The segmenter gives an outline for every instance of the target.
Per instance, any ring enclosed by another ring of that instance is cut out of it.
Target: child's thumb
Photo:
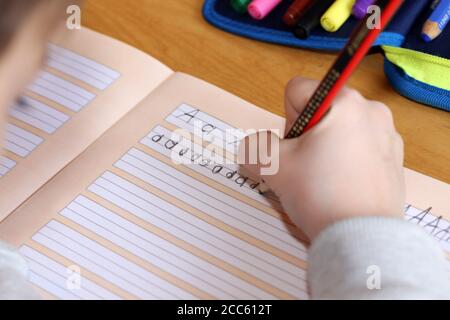
[[[238,163],[244,171],[256,178],[262,179],[271,188],[276,187],[280,178],[279,176],[280,162],[281,154],[285,153],[289,145],[288,141],[280,139],[278,135],[271,131],[261,131],[257,133],[246,137],[240,143],[238,155]]]

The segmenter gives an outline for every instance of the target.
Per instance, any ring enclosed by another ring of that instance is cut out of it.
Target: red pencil
[[[380,21],[380,28],[369,29],[368,22],[369,16],[362,20],[354,32],[343,50],[323,80],[303,111],[298,118],[288,133],[285,138],[289,139],[298,137],[318,123],[328,111],[332,102],[353,72],[371,48],[373,43],[381,32],[387,25],[405,0],[387,0],[379,4],[382,9]]]

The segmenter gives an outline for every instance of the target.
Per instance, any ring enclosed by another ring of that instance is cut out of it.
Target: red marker
[[[301,17],[304,12],[313,1],[314,0],[295,0],[291,5],[283,17],[283,23],[290,27],[295,27],[295,26],[299,21]]]

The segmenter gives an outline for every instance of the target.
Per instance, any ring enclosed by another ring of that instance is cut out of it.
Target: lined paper
[[[27,246],[22,246],[20,249],[20,253],[24,256],[28,264],[30,271],[30,281],[34,284],[40,287],[44,287],[56,298],[68,300],[99,300],[103,299],[112,300],[118,300],[121,298],[82,276],[82,274],[79,275],[80,286],[75,289],[68,285],[68,280],[69,268],[56,262],[38,251]]]
[[[15,167],[16,163],[15,161],[3,156],[0,156],[0,178],[8,173],[9,171]]]
[[[405,205],[405,219],[422,227],[434,237],[438,241],[441,246],[443,250],[450,254],[450,222],[441,216],[437,216],[432,213],[432,208],[422,209],[417,208],[411,205]]]
[[[228,124],[218,119],[214,118],[202,111],[186,104],[182,104],[177,109],[164,120],[180,128],[185,129],[189,132],[196,135],[208,142],[233,154],[237,154],[239,143],[245,136],[245,134],[242,130],[235,128]]]
[[[262,279],[270,279],[284,289],[288,290],[296,296],[302,296],[306,286],[304,281],[305,277],[304,271],[271,255],[264,254],[255,247],[226,234],[194,217],[165,201],[155,196],[120,177],[107,171],[102,177],[89,187],[90,191],[111,202],[123,209],[157,226],[190,243],[196,243],[204,250],[211,254],[254,274],[264,275]],[[264,259],[255,259],[259,263],[254,265],[254,257],[248,256],[253,252],[259,252]],[[236,245],[246,251],[238,253],[230,248]],[[289,281],[278,281],[278,271]],[[269,270],[276,270],[270,274],[258,268],[264,266]],[[234,260],[232,255],[243,255],[240,260]],[[189,233],[196,236],[199,240],[189,237]],[[293,286],[289,285],[292,281],[299,284]],[[231,246],[226,244],[226,242],[232,242]],[[278,269],[273,267],[273,265],[279,265]],[[186,234],[185,230],[193,230]],[[211,248],[210,244],[216,245]],[[199,228],[194,226],[204,226]],[[224,242],[221,238],[226,238]],[[243,259],[247,260],[245,264]]]
[[[122,171],[123,175],[107,170],[86,188],[89,194],[80,195],[58,213],[80,227],[75,230],[58,220],[51,221],[32,237],[34,241],[96,275],[127,293],[142,299],[198,299],[195,290],[199,290],[208,296],[220,299],[277,299],[280,291],[293,298],[307,299],[306,274],[304,268],[268,251],[245,238],[249,236],[301,260],[306,260],[306,248],[298,238],[301,234],[294,226],[286,226],[284,221],[199,181],[137,148],[133,147],[111,166]],[[144,183],[229,226],[246,236],[242,237],[216,224],[206,221],[189,210],[182,208],[126,179],[126,175],[136,177]],[[112,246],[125,251],[150,265],[171,275],[171,279],[165,279],[133,263],[125,257],[100,244],[96,239],[108,240]],[[132,220],[126,216],[137,218],[180,240],[189,247],[184,247],[158,235]],[[102,203],[110,204],[123,210],[121,215]],[[87,230],[96,236],[88,237],[76,230]],[[186,284],[193,290],[178,285],[179,281]],[[46,290],[45,285],[37,285]]]
[[[95,94],[88,91],[75,84],[65,80],[46,71],[41,71],[37,78],[28,88],[30,91],[55,102],[75,112],[79,112],[84,107],[92,101],[96,96]]]
[[[12,124],[6,124],[6,133],[5,137],[6,139],[5,144],[5,148],[9,151],[21,157],[25,157],[29,155],[36,147],[44,141],[43,138],[40,137],[19,127]]]
[[[22,158],[26,158],[36,148],[45,141],[46,135],[52,135],[60,128],[71,119],[70,113],[79,112],[90,104],[96,97],[95,89],[104,90],[110,86],[120,77],[120,73],[104,65],[82,56],[76,53],[50,43],[48,58],[46,65],[33,82],[27,88],[33,95],[26,93],[9,110],[9,116],[17,121],[12,124],[8,124],[4,148]],[[0,178],[14,168],[15,164],[9,166],[0,162]],[[93,89],[82,88],[76,81],[83,82]],[[59,75],[53,73],[52,69],[64,74],[69,77],[64,79]],[[57,108],[48,104],[56,104],[62,108]],[[30,133],[29,126],[37,130]]]
[[[120,73],[106,66],[68,50],[53,44],[49,44],[49,54],[48,66],[60,71],[88,84],[100,90],[104,90],[120,77]]]
[[[9,111],[10,116],[25,123],[43,131],[49,134],[53,133],[66,122],[71,118],[69,116],[49,106],[34,99],[25,96],[21,98],[21,102],[14,105]]]
[[[206,177],[210,178],[219,183],[245,195],[265,205],[274,207],[281,210],[281,205],[278,199],[273,192],[267,192],[263,195],[259,190],[260,182],[239,173],[239,166],[234,163],[225,163],[224,159],[220,158],[216,161],[214,156],[211,151],[203,148],[199,145],[161,126],[156,126],[149,134],[140,141],[144,145],[169,158],[174,155],[187,162],[180,162],[184,165]],[[197,150],[202,150],[202,152],[197,152]]]
[[[162,269],[167,271],[213,296],[223,299],[237,298],[237,294],[248,299],[261,298],[274,298],[263,291],[240,280],[232,275],[184,250],[132,223],[108,210],[85,197],[79,197],[60,213],[63,215],[116,244],[133,253]]]
[[[305,249],[298,240],[291,235],[284,222],[257,209],[243,202],[206,185],[133,147],[123,158],[117,162],[115,166],[161,190],[218,219],[242,231],[250,234],[260,240],[270,244],[296,257],[305,258]]]
[[[138,297],[145,299],[175,299],[179,298],[192,299],[191,295],[179,288],[172,285],[119,255],[93,241],[85,236],[57,221],[51,221],[33,236],[33,240],[50,249],[56,252],[100,277],[110,282],[120,288],[127,290]]]
[[[79,194],[63,207],[54,218],[33,235],[32,240],[50,252],[48,256],[34,249],[23,247],[27,258],[31,260],[32,280],[35,285],[62,299],[104,298],[113,294],[91,278],[91,273],[124,295],[144,299],[198,299],[205,296],[220,299],[275,299],[282,298],[307,299],[306,269],[307,250],[299,230],[285,219],[282,213],[278,216],[269,213],[271,207],[280,201],[261,195],[251,178],[239,176],[237,163],[219,164],[213,154],[207,150],[197,153],[199,146],[163,127],[168,123],[197,134],[187,117],[186,112],[202,119],[204,125],[227,131],[229,125],[198,109],[183,104],[165,118],[166,122],[153,128],[107,168]],[[405,206],[405,219],[422,226],[440,241],[444,249],[450,252],[449,222],[432,214],[432,210],[420,210],[411,206]],[[89,285],[77,293],[65,288],[63,271],[66,267],[55,261],[55,256],[61,257],[80,267],[87,275],[83,278]],[[234,141],[225,135],[212,133],[215,138],[214,144],[220,145],[232,154],[235,147],[229,148],[225,142]],[[191,161],[181,164],[170,161],[173,152]]]

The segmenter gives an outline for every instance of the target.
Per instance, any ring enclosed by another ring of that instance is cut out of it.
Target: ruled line
[[[217,119],[200,110],[186,104],[180,104],[170,115],[166,117],[165,121],[181,128],[185,129],[212,144],[233,154],[237,154],[239,143],[245,136],[244,132],[233,127],[220,120]]]
[[[297,257],[306,258],[303,244],[286,231],[286,232],[262,220],[262,216],[266,219],[270,218],[272,222],[282,223],[283,222],[265,213],[260,214],[260,217],[253,216],[248,210],[235,209],[241,205],[246,205],[242,202],[222,193],[219,195],[227,198],[230,202],[239,203],[239,205],[231,206],[224,202],[217,199],[217,195],[219,192],[203,184],[199,188],[199,183],[192,178],[150,156],[146,155],[153,163],[140,163],[142,164],[131,163],[130,155],[128,154],[114,164],[114,166],[161,190],[222,221],[258,238],[263,241],[272,245]],[[260,229],[264,225],[264,230]],[[130,150],[134,150],[139,151],[134,148]]]
[[[23,158],[27,156],[40,144],[44,141],[44,139],[34,134],[27,131],[16,126],[11,124],[6,124],[6,133],[5,148],[9,151]]]
[[[102,246],[96,242],[66,226],[63,223],[53,220],[33,236],[33,240],[38,242],[61,255],[71,260],[126,291],[138,297],[145,299],[172,299],[184,297],[186,299],[196,299],[192,295],[160,278],[110,250]],[[170,293],[160,287],[162,284],[174,292]]]
[[[28,246],[24,245],[19,250],[28,262],[30,270],[38,274],[63,290],[72,294],[74,294],[83,299],[98,299],[119,300],[121,298],[84,277],[82,274],[79,274],[79,283],[80,287],[78,288],[69,289],[67,283],[71,275],[67,267],[55,261],[43,253]],[[49,288],[45,286],[41,286],[37,283],[35,284],[61,299],[65,299],[65,297],[48,290]],[[37,266],[29,262],[33,262],[39,266]],[[85,294],[87,291],[87,297]]]
[[[100,63],[54,44],[49,44],[49,59],[47,64],[51,67],[59,71],[67,74],[100,90],[105,90],[120,77],[120,73]]]
[[[36,100],[25,96],[23,96],[18,103],[15,104],[9,111],[10,116],[29,125],[47,133],[48,134],[52,134],[66,122],[71,118],[67,115]]]
[[[106,172],[88,187],[89,191],[161,229],[167,231],[175,236],[224,261],[233,265],[249,274],[269,283],[295,296],[304,296],[306,287],[304,270],[249,244],[197,218],[175,206],[155,196],[118,176],[110,172]],[[247,254],[248,251],[257,253],[259,258],[255,262],[258,266],[252,265],[251,261],[256,257]],[[277,264],[278,268],[267,262],[267,260]],[[238,250],[233,246],[238,246],[243,249]],[[214,242],[216,247],[209,245]],[[234,255],[240,255],[238,259]]]
[[[16,162],[4,156],[0,156],[0,178],[4,176],[11,170],[16,166]]]
[[[141,139],[140,143],[166,157],[170,158],[175,155],[179,156],[188,161],[190,163],[181,162],[182,165],[201,174],[206,177],[211,179],[269,207],[273,207],[281,212],[281,205],[278,198],[271,192],[261,193],[258,188],[260,183],[240,173],[239,165],[230,163],[223,163],[223,158],[217,163],[210,151],[195,143],[186,139],[172,131],[168,130],[161,126],[156,126],[148,135]],[[168,144],[169,142],[176,140],[176,145]]]
[[[238,281],[217,268],[193,255],[186,252],[167,241],[141,228],[122,218],[91,200],[86,198],[78,197],[78,201],[84,201],[90,208],[85,207],[79,204],[76,200],[66,208],[72,212],[62,210],[61,214],[65,216],[88,229],[120,246],[134,254],[166,271],[198,288],[222,299],[238,298],[232,293],[246,290],[235,286]],[[90,209],[94,206],[102,210],[103,214]],[[245,297],[253,299],[256,298],[247,292]],[[81,213],[80,207],[85,209],[88,212]],[[226,296],[220,292],[227,292]]]

